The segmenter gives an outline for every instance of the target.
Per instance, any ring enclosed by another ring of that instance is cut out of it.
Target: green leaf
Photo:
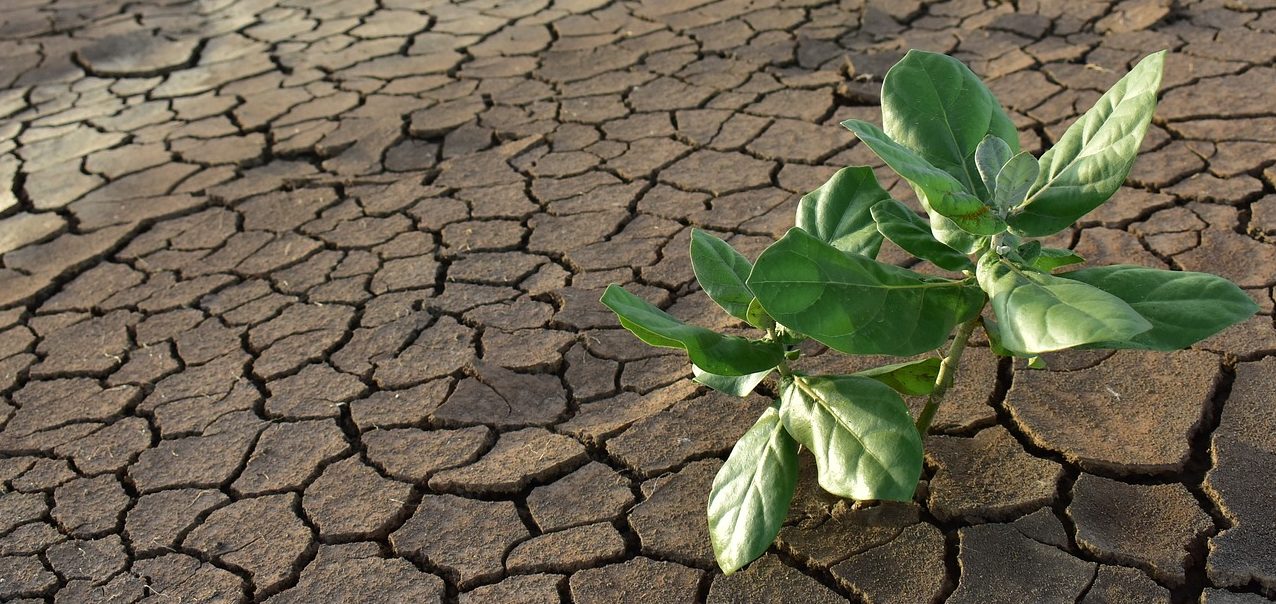
[[[962,230],[973,235],[988,236],[995,235],[1006,230],[1006,223],[997,216],[991,207],[971,194],[960,191],[955,191],[946,194],[936,200],[932,198],[932,208],[941,215],[949,219]]]
[[[1066,249],[1042,247],[1031,263],[1033,268],[1045,272],[1049,272],[1056,268],[1084,262],[1084,259],[1071,250]]]
[[[922,443],[909,412],[900,395],[885,385],[869,378],[853,376],[808,377],[796,376],[785,384],[781,392],[781,414],[785,427],[795,440],[812,451],[816,459],[818,482],[823,489],[834,495],[860,500],[870,499],[907,501],[912,499],[922,468]]]
[[[724,376],[706,372],[693,364],[693,381],[702,384],[722,393],[738,397],[746,397],[771,373],[772,369],[768,369],[747,375],[737,376]]]
[[[842,251],[876,257],[883,238],[875,227],[869,210],[873,205],[891,196],[879,186],[872,170],[868,167],[859,166],[842,168],[822,186],[804,196],[799,202],[795,226]]]
[[[1233,283],[1212,274],[1161,270],[1127,265],[1117,265],[1078,270],[1062,274],[1057,277],[1087,284],[1122,299],[1151,324],[1152,329],[1121,341],[1096,342],[1095,348],[1132,348],[1165,351],[1181,349],[1221,331],[1252,316],[1259,309],[1252,299]]]
[[[720,238],[699,229],[692,229],[690,253],[693,270],[702,289],[711,299],[732,316],[747,321],[747,310],[754,296],[744,283],[752,269],[752,265],[749,260]]]
[[[621,325],[651,346],[685,349],[695,365],[711,373],[727,376],[746,375],[775,367],[783,358],[784,350],[780,343],[752,341],[736,336],[725,336],[703,328],[687,325],[617,285],[608,286],[600,301],[618,315]]]
[[[986,335],[989,342],[991,351],[996,355],[1000,357],[1011,357],[1016,356],[1014,352],[1009,350],[1002,344],[1000,329],[996,321],[989,317],[985,316],[980,318],[980,322],[984,329]]]
[[[966,191],[981,199],[987,199],[989,192],[979,177],[975,157],[977,148],[986,135],[992,134],[1006,142],[1012,155],[1018,151],[1018,134],[1013,124],[994,96],[972,71],[958,60],[942,54],[912,50],[885,75],[882,92],[883,131],[902,146],[920,154],[925,161],[951,175],[963,185]]]
[[[933,210],[932,203],[955,191],[962,191],[963,185],[950,174],[929,164],[920,155],[892,140],[880,129],[870,123],[857,120],[846,120],[841,124],[852,131],[892,169],[910,183],[931,218],[931,230],[936,238],[953,248],[965,252],[973,251],[977,245],[975,237],[960,228],[949,219]]]
[[[1127,340],[1150,329],[1152,325],[1121,299],[1084,283],[1017,267],[990,251],[978,262],[977,273],[980,284],[991,298],[991,306],[999,322],[996,327],[1001,345],[1020,357],[1104,341]]]
[[[989,192],[990,197],[995,196],[996,176],[1012,155],[1011,147],[1003,140],[995,135],[989,134],[977,146],[975,154],[975,163],[982,181]]]
[[[950,174],[930,164],[921,155],[893,140],[880,129],[869,122],[851,119],[841,122],[843,126],[850,130],[889,166],[894,171],[925,193],[927,199],[942,197],[945,193],[964,190],[964,185]]]
[[[834,349],[853,354],[888,354],[908,356],[936,349],[945,343],[955,324],[977,314],[984,301],[983,293],[970,283],[927,276],[857,255],[844,253],[798,229],[793,229],[761,254],[747,283],[766,311],[780,324],[807,335]]]
[[[755,297],[749,301],[746,313],[746,321],[757,328],[765,330],[773,328],[775,324],[774,320],[767,314]]]
[[[768,408],[754,425],[737,442],[727,460],[716,475],[709,494],[708,519],[711,541],[717,562],[724,574],[730,575],[764,553],[777,535],[786,516],[795,488],[797,478],[798,444],[785,430],[776,409]]]
[[[1099,99],[1090,110],[1069,127],[1057,143],[1040,158],[1041,172],[1017,214],[1010,216],[1009,223],[1014,229],[1027,236],[1044,236],[1063,230],[1111,197],[1125,180],[1134,161],[1155,109],[1157,92],[1161,82],[1165,50],[1146,57]]]
[[[1033,264],[1041,254],[1043,248],[1039,240],[1030,240],[1018,246],[1016,250],[1020,260],[1028,265],[1032,266]],[[1043,272],[1049,272],[1048,270]]]
[[[787,345],[796,345],[808,339],[808,336],[782,325],[777,324],[775,329],[778,340]],[[797,357],[790,356],[790,360]],[[789,352],[799,352],[795,350]]]
[[[1029,189],[1038,177],[1039,171],[1039,165],[1036,159],[1030,153],[1022,152],[1010,158],[997,174],[995,192],[993,196],[993,207],[1000,211],[1003,215],[1012,208],[1020,204],[1025,198]]]
[[[935,239],[927,223],[904,204],[888,198],[872,207],[872,215],[880,232],[887,238],[912,255],[927,260],[940,267],[951,271],[973,270],[974,266],[966,256]]]
[[[931,214],[931,230],[939,240],[959,250],[971,250],[975,244],[971,235],[991,235],[1005,230],[1005,224],[995,216],[981,200],[967,191],[965,186],[950,174],[928,163],[923,157],[894,141],[874,125],[858,120],[848,120],[842,124],[852,131],[894,170],[913,185],[920,199]],[[960,230],[962,234],[954,233],[954,229]]]
[[[931,357],[926,359],[885,365],[855,373],[856,376],[869,377],[885,384],[903,395],[914,396],[927,395],[933,391],[942,361],[937,357]]]
[[[959,226],[952,220],[932,210],[927,205],[930,221],[930,228],[936,239],[961,252],[968,254],[973,254],[983,248],[987,238],[974,235]]]

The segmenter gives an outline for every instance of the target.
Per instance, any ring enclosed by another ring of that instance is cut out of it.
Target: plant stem
[[[940,403],[950,387],[969,338],[979,320],[979,316],[960,325],[956,333],[954,340],[942,362],[933,389],[916,421],[917,430],[924,437],[929,429]]]
[[[792,376],[792,373],[786,361],[782,359],[776,368],[778,372],[782,377],[787,378]]]
[[[781,376],[785,378],[791,377],[792,374],[786,359],[782,359],[776,367],[776,369]],[[769,327],[766,331],[768,339],[776,342],[777,338],[774,327]]]

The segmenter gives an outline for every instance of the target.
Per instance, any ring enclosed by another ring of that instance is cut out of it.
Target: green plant
[[[1075,348],[1174,350],[1188,346],[1254,314],[1258,306],[1234,284],[1214,275],[1117,265],[1054,274],[1055,269],[1084,261],[1070,250],[1049,248],[1030,238],[1056,234],[1107,200],[1125,180],[1153,115],[1165,52],[1146,56],[1038,159],[1020,150],[1017,131],[992,94],[964,64],[946,55],[912,51],[889,71],[882,86],[882,128],[854,119],[842,123],[913,187],[930,220],[889,197],[867,167],[846,167],[798,203],[796,225],[752,262],[713,235],[694,230],[691,242],[692,267],[704,292],[730,314],[765,333],[752,339],[689,326],[613,284],[601,298],[626,328],[650,345],[685,349],[693,364],[695,380],[719,391],[745,397],[774,370],[779,374],[779,399],[737,443],[713,483],[708,504],[710,535],[720,568],[730,574],[765,552],[779,531],[794,491],[800,445],[814,453],[820,487],[835,495],[860,500],[911,500],[922,470],[923,437],[950,386],[971,332],[980,325],[997,355],[1028,358],[1037,367],[1040,353]],[[913,357],[936,350],[939,356],[884,366],[852,375],[809,376],[789,366],[798,356],[795,345],[807,337],[842,353]],[[884,239],[953,276],[927,275],[874,260]],[[928,397],[915,421],[901,395]]]

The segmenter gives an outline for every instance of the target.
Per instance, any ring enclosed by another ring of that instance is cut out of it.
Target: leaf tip
[[[718,565],[724,576],[730,576],[740,569],[741,567],[729,564],[725,564],[721,559],[717,559],[716,561]]]
[[[866,122],[856,119],[848,119],[841,122],[840,125],[858,135]]]
[[[624,291],[621,285],[614,283],[609,284],[600,297],[600,302],[608,306],[608,300],[613,300],[616,296],[621,295],[616,290]]]
[[[1164,49],[1150,54],[1139,62],[1142,63],[1147,62],[1150,66],[1155,67],[1158,72],[1162,71],[1165,60],[1168,54],[1168,49]]]
[[[1261,308],[1248,294],[1245,294],[1246,302],[1245,310],[1247,311],[1241,319],[1237,323],[1248,319],[1258,313]],[[1245,290],[1241,290],[1243,294]]]
[[[1132,72],[1141,68],[1145,65],[1155,73],[1151,87],[1152,91],[1159,90],[1163,75],[1165,59],[1168,53],[1168,49],[1162,49],[1162,50],[1149,54],[1136,64]]]

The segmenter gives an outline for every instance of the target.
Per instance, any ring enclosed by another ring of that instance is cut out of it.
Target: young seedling
[[[997,355],[1027,358],[1036,367],[1041,353],[1075,348],[1181,350],[1254,314],[1258,306],[1233,283],[1209,274],[1117,265],[1054,273],[1056,269],[1084,261],[1070,250],[1045,247],[1037,239],[1063,230],[1110,198],[1126,179],[1153,114],[1165,52],[1147,56],[1109,90],[1038,159],[1019,149],[1018,132],[991,92],[963,63],[942,54],[911,51],[884,77],[881,128],[855,119],[842,123],[912,186],[928,217],[922,218],[883,190],[868,167],[847,167],[798,202],[796,225],[752,262],[719,238],[693,230],[690,259],[702,290],[728,313],[763,332],[758,338],[745,338],[687,325],[613,284],[601,298],[628,330],[650,345],[683,349],[689,355],[697,382],[734,396],[746,396],[772,372],[777,372],[779,398],[738,441],[712,484],[708,505],[710,535],[719,566],[728,575],[764,553],[784,521],[796,484],[799,446],[814,454],[819,485],[833,495],[859,500],[912,500],[922,469],[923,438],[953,380],[969,337],[980,326]],[[794,345],[808,338],[845,354],[912,356],[939,350],[939,356],[884,366],[850,375],[806,375],[790,363],[799,357]],[[884,239],[960,278],[927,275],[874,260]],[[917,418],[911,416],[903,395],[928,397]]]

